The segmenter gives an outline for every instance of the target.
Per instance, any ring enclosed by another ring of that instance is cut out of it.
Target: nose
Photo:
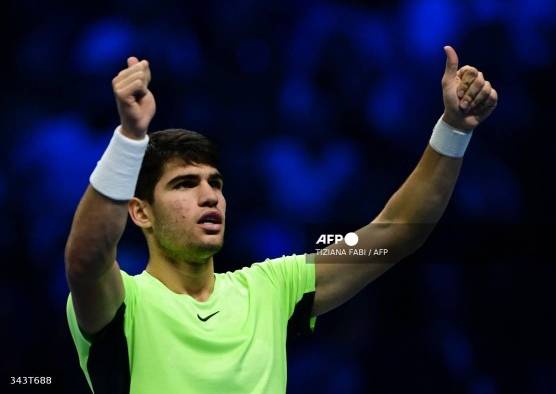
[[[199,184],[199,206],[208,206],[212,207],[217,205],[218,201],[218,195],[214,188],[213,188],[208,182],[204,181]]]

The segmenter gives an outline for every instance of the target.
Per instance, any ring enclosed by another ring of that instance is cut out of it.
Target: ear
[[[128,203],[128,211],[131,218],[134,223],[139,227],[146,230],[152,227],[153,215],[152,210],[149,203],[140,199],[133,197]]]

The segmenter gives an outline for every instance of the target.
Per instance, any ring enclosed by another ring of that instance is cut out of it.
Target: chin
[[[214,238],[216,239],[213,239],[209,240],[205,239],[199,242],[198,247],[200,250],[204,250],[209,252],[213,252],[213,254],[217,252],[221,249],[223,245],[223,241],[221,237]]]

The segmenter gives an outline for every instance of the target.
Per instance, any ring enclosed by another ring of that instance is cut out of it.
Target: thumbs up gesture
[[[136,57],[129,57],[127,60],[127,68],[120,71],[116,77],[112,80],[112,84],[122,127],[121,132],[128,137],[136,139],[142,139],[145,135],[156,110],[156,106],[153,94],[148,88],[151,78],[151,74],[148,61],[146,60],[139,61]]]
[[[443,117],[443,120],[451,126],[462,131],[468,131],[475,128],[491,114],[496,106],[498,101],[498,96],[496,91],[491,85],[489,81],[485,80],[483,73],[470,66],[465,66],[458,70],[458,57],[454,49],[447,45],[444,49],[447,57],[445,72],[442,79],[443,100],[445,109]]]

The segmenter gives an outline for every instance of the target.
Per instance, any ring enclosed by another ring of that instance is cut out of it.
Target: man
[[[231,272],[215,274],[213,257],[222,247],[225,224],[226,202],[223,193],[223,181],[211,143],[199,134],[183,130],[167,130],[146,135],[155,110],[155,100],[148,87],[151,78],[148,61],[130,57],[127,66],[112,81],[121,123],[90,179],[90,183],[76,211],[66,248],[66,274],[71,292],[67,304],[67,317],[80,362],[90,387],[96,393],[284,393],[286,388],[286,336],[312,331],[317,316],[342,304],[395,263],[415,251],[425,240],[445,209],[458,176],[464,153],[474,128],[491,114],[497,103],[497,93],[478,70],[468,65],[458,70],[458,57],[448,45],[445,49],[447,59],[442,84],[445,109],[416,168],[373,221],[357,231],[358,249],[389,251],[386,255],[354,255],[335,253],[295,255],[265,261]],[[125,227],[128,214],[145,235],[149,252],[148,267],[139,275],[131,276],[120,269],[116,259],[116,247]],[[328,247],[327,251],[336,252],[349,246],[342,242]]]

